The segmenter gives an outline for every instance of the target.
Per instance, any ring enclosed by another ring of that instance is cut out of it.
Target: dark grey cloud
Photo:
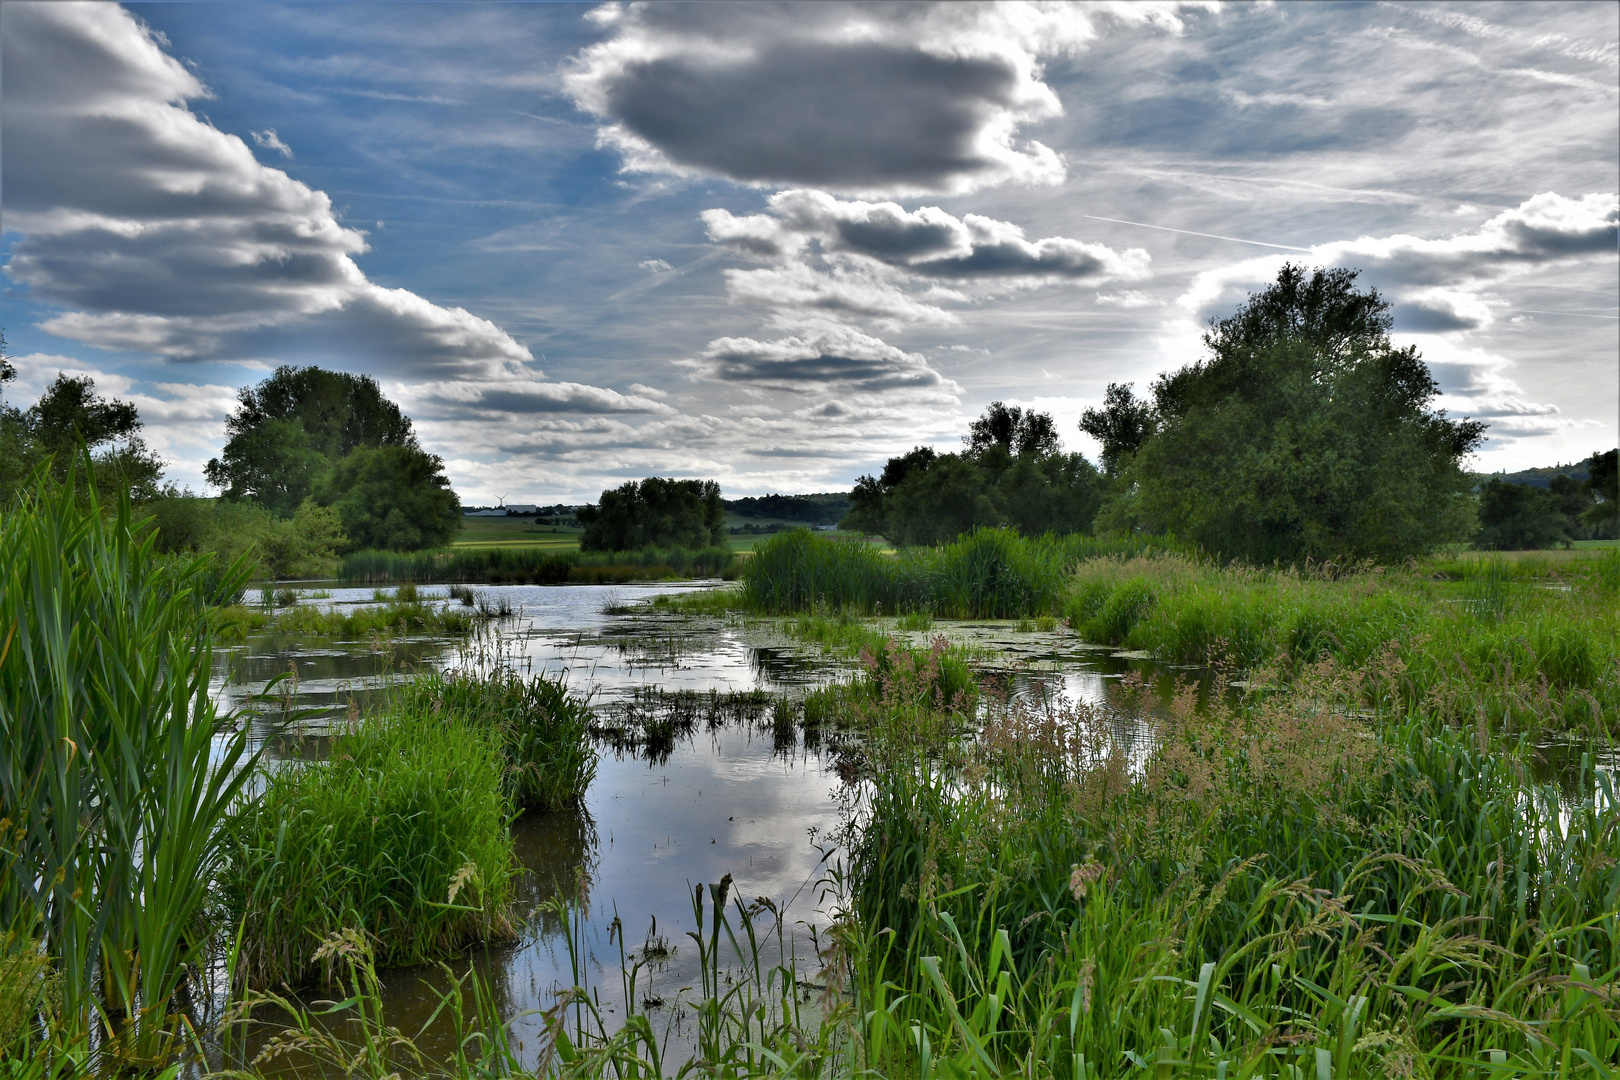
[[[806,255],[855,256],[920,277],[960,279],[1035,279],[1095,284],[1117,279],[1134,280],[1149,277],[1147,253],[1138,247],[1120,252],[1103,245],[1056,236],[1029,242],[1016,224],[970,213],[959,218],[935,206],[908,211],[895,202],[848,201],[820,191],[796,189],[772,194],[765,213],[739,217],[723,209],[710,209],[702,215],[711,238],[743,255],[768,261],[801,262]]]
[[[1063,163],[1046,145],[1019,136],[1020,127],[1062,114],[1062,107],[1042,78],[1046,59],[1074,54],[1098,35],[1097,20],[1179,28],[1178,4],[1153,2],[1094,9],[1071,4],[1016,8],[1000,4],[898,5],[835,4],[726,6],[637,4],[600,8],[595,17],[613,31],[609,40],[581,52],[566,83],[576,102],[601,120],[601,139],[624,153],[628,169],[713,175],[752,185],[808,185],[852,193],[912,194],[966,191],[1008,181],[1055,182],[1063,177]]]
[[[707,375],[722,381],[752,384],[799,392],[830,392],[886,395],[898,400],[919,395],[929,400],[953,400],[959,388],[932,368],[921,355],[907,353],[881,340],[844,327],[829,327],[797,336],[768,341],[742,337],[721,338],[711,342],[700,359],[687,363]]]

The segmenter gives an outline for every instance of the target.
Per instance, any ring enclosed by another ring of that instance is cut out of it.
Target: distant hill
[[[773,521],[809,525],[835,525],[850,511],[849,492],[835,492],[794,495],[771,495],[722,500],[724,507],[729,514],[745,519]]]
[[[1511,473],[1480,474],[1481,481],[1493,479],[1545,489],[1550,487],[1550,482],[1554,476],[1565,475],[1583,483],[1588,477],[1589,473],[1587,462],[1583,461],[1576,463],[1526,469]]]

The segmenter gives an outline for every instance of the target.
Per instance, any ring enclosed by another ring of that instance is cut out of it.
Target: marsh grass
[[[592,725],[592,735],[619,751],[632,751],[650,761],[666,762],[678,744],[702,730],[715,731],[732,724],[763,729],[776,714],[777,698],[766,691],[670,690],[655,686],[637,687],[629,699],[599,714]]]
[[[337,576],[346,583],[381,584],[396,582],[478,584],[529,584],[606,583],[700,577],[721,577],[734,574],[736,557],[728,548],[712,548],[697,550],[675,548],[620,552],[551,552],[541,549],[511,548],[456,548],[417,552],[359,551],[344,557]]]
[[[41,1063],[80,1061],[89,1052],[106,1069],[158,1069],[198,1026],[195,1002],[208,996],[210,886],[220,865],[219,832],[257,759],[241,726],[211,701],[212,651],[204,611],[211,597],[240,593],[248,571],[242,562],[222,570],[208,557],[162,557],[125,497],[103,508],[91,482],[87,496],[39,475],[32,490],[0,513],[0,925],[5,931],[9,1007],[25,1012],[34,974],[47,978],[51,1008],[38,1010],[27,1057]],[[36,971],[34,942],[49,962],[49,972]]]
[[[783,533],[760,545],[744,567],[742,603],[751,610],[772,614],[846,610],[862,614],[924,614],[960,618],[1013,618],[1057,613],[1065,596],[1068,572],[1082,560],[1109,554],[1140,554],[1184,549],[1172,538],[1149,537],[1112,539],[1073,535],[1026,538],[1009,529],[979,528],[937,548],[907,548],[890,557],[863,541],[801,530]]]
[[[249,633],[320,636],[351,640],[366,640],[379,635],[404,636],[415,634],[466,636],[487,621],[509,617],[514,613],[509,602],[504,605],[475,602],[472,613],[430,600],[415,599],[414,587],[406,600],[379,592],[379,605],[341,610],[323,610],[311,605],[296,605],[274,612],[239,606],[209,609],[208,620],[219,640],[240,641]]]
[[[1547,733],[1568,730],[1600,733],[1620,730],[1620,604],[1612,578],[1620,580],[1620,552],[1597,557],[1557,562],[1491,559],[1463,560],[1389,570],[1265,571],[1215,566],[1182,557],[1090,560],[1078,568],[1067,607],[1069,624],[1090,641],[1151,652],[1169,663],[1209,663],[1244,671],[1275,664],[1281,677],[1328,657],[1346,668],[1384,671],[1388,677],[1367,685],[1368,704],[1397,703],[1470,725],[1482,722],[1495,731]]]
[[[562,679],[539,675],[526,679],[512,672],[500,670],[486,676],[457,671],[422,674],[395,687],[393,707],[410,715],[435,716],[468,724],[494,733],[499,739],[505,793],[513,806],[521,810],[556,810],[579,805],[597,770],[597,757],[589,742],[595,716],[585,700],[571,691]]]
[[[1586,770],[1576,798],[1530,782],[1525,748],[1490,746],[1419,715],[1360,712],[1361,678],[1324,662],[1275,693],[1196,710],[1191,690],[1178,695],[1151,753],[1134,766],[1105,714],[1075,706],[1036,714],[1020,706],[999,714],[956,760],[890,746],[872,777],[867,811],[850,836],[848,958],[854,1011],[866,1017],[861,1062],[886,1074],[1112,1076],[1143,1069],[1163,1075],[1372,1076],[1604,1074],[1620,1051],[1620,1016],[1613,988],[1620,971],[1620,831],[1608,775]]]
[[[511,936],[512,843],[506,827],[512,810],[502,734],[491,724],[463,718],[426,692],[396,701],[381,715],[361,720],[333,737],[327,760],[289,763],[266,777],[262,794],[242,810],[231,831],[229,864],[221,897],[239,936],[235,971],[241,987],[297,986],[336,978],[331,956],[317,956],[323,940],[345,929],[365,934],[383,964],[421,963],[471,944]]]

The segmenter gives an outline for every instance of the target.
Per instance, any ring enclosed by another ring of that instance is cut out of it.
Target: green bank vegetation
[[[423,583],[432,582],[503,584],[611,583],[679,577],[735,577],[735,554],[728,548],[689,549],[681,548],[646,548],[635,551],[593,551],[563,552],[542,548],[494,547],[414,552],[362,551],[344,557],[335,574],[341,582],[359,584]]]
[[[317,955],[325,930],[373,935],[387,960],[419,960],[512,932],[510,821],[515,813],[577,803],[595,772],[587,708],[558,681],[449,674],[400,683],[378,716],[353,715],[329,739],[298,744],[328,752],[264,770],[264,740],[252,739],[247,718],[218,712],[209,693],[220,614],[217,599],[241,593],[251,567],[245,558],[221,572],[211,555],[164,555],[127,495],[104,507],[87,459],[88,492],[42,471],[0,519],[0,955],[0,1062],[11,1076],[173,1073],[174,1063],[200,1052],[210,1002],[233,987],[215,984],[227,967],[241,986],[330,976],[330,963]],[[428,608],[409,593],[393,598],[391,613]]]
[[[1368,693],[1429,704],[1451,721],[1506,731],[1610,733],[1620,729],[1620,549],[1595,549],[1581,559],[1452,558],[1398,568],[1326,566],[1264,569],[1229,566],[1184,551],[1171,539],[1022,538],[1009,530],[983,530],[933,549],[907,549],[889,558],[864,545],[804,531],[781,535],[760,547],[744,569],[743,590],[730,595],[672,600],[670,607],[725,604],[769,614],[848,611],[971,618],[1061,617],[1088,642],[1150,653],[1162,662],[1213,666],[1235,673],[1252,673],[1272,664],[1282,678],[1325,659],[1359,671],[1398,663],[1401,677],[1391,684],[1368,684]]]
[[[1620,971],[1620,839],[1612,777],[1585,764],[1561,785],[1535,782],[1529,742],[1458,728],[1425,704],[1364,705],[1363,681],[1398,679],[1399,668],[1355,673],[1326,660],[1236,698],[1200,699],[1189,683],[1159,715],[1152,744],[1123,743],[1108,709],[976,699],[953,680],[942,643],[923,653],[890,642],[868,655],[856,680],[805,702],[804,724],[857,729],[863,796],[826,883],[845,903],[820,970],[806,973],[782,942],[783,911],[735,895],[729,875],[692,893],[701,979],[682,996],[698,1041],[693,1061],[672,1061],[636,990],[648,959],[625,956],[623,984],[592,987],[576,965],[576,986],[545,1019],[549,1038],[534,1074],[553,1077],[698,1076],[1049,1077],[1067,1080],[1138,1075],[1283,1078],[1609,1076],[1620,1049],[1620,1012],[1612,992]],[[398,1058],[364,1056],[384,1031],[367,955],[351,948],[347,1002],[299,1019],[287,1037],[356,1075],[382,1077]],[[404,1040],[401,1052],[425,1072],[466,1078],[524,1072],[475,979],[447,995],[460,1046],[453,1061],[428,1061]]]
[[[0,920],[5,934],[9,1049],[23,1060],[50,1052],[69,1070],[89,1059],[93,1039],[98,1058],[113,1068],[159,1068],[196,1034],[193,1002],[205,999],[215,939],[209,928],[213,882],[224,866],[221,837],[258,761],[245,729],[215,710],[208,693],[212,669],[211,638],[204,615],[208,592],[218,586],[209,558],[163,558],[133,519],[127,492],[114,508],[101,506],[88,461],[89,491],[79,489],[71,475],[58,487],[43,479],[0,514],[0,868]],[[242,563],[224,573],[226,591],[240,585],[247,568]]]

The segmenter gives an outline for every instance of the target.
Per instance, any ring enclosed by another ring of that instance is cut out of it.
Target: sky
[[[200,493],[238,391],[287,362],[373,375],[405,410],[466,503],[582,501],[643,475],[717,478],[727,495],[840,490],[916,444],[955,450],[968,423],[994,399],[1052,412],[1069,449],[1096,454],[1076,422],[1113,381],[1137,386],[1202,357],[1201,330],[1273,279],[1283,262],[1352,268],[1393,303],[1396,344],[1417,344],[1442,390],[1437,406],[1490,424],[1474,468],[1489,472],[1578,460],[1620,439],[1620,4],[1102,3],[1089,4],[21,3],[1,5],[0,322],[20,372],[6,403],[26,406],[62,370],[136,404],[171,479]]]

